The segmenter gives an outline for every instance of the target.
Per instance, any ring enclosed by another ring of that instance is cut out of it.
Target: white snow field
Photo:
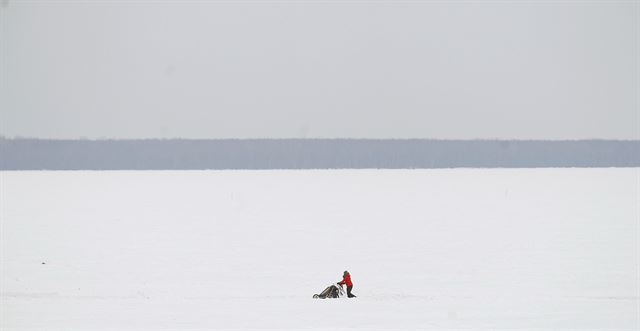
[[[1,299],[0,330],[203,330],[284,330],[531,329],[640,329],[639,269],[640,253],[640,168],[595,169],[337,170],[287,171],[119,171],[1,172]],[[344,270],[351,271],[356,299],[311,299],[330,283],[339,281]]]

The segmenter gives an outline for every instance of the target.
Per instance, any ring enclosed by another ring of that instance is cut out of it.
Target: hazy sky
[[[0,135],[52,138],[133,138],[156,137],[215,138],[353,137],[360,138],[462,138],[571,139],[593,138],[640,139],[640,2],[564,1],[525,2],[513,1],[468,2],[422,1],[265,1],[3,1],[0,10]]]

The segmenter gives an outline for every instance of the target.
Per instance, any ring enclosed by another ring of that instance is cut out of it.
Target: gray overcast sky
[[[0,135],[51,138],[139,138],[162,137],[209,138],[257,138],[318,137],[389,138],[640,139],[640,2],[535,2],[502,1],[480,2],[314,2],[116,1],[3,1],[0,10],[1,37]]]

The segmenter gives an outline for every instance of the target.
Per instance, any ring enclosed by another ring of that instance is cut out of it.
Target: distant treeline
[[[489,168],[504,167],[509,168],[532,167],[640,167],[640,141],[589,140],[569,141],[439,140],[404,139],[392,140],[354,139],[243,139],[211,140],[163,139],[135,140],[68,140],[12,139],[0,138],[0,170],[108,170],[131,169],[149,170],[172,169],[272,169],[401,168]]]

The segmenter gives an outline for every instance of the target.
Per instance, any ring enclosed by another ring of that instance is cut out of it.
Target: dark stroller
[[[345,294],[344,289],[343,291],[342,285],[332,284],[319,294],[314,294],[313,297],[314,299],[321,298],[319,299],[332,298],[339,298],[344,296]]]

